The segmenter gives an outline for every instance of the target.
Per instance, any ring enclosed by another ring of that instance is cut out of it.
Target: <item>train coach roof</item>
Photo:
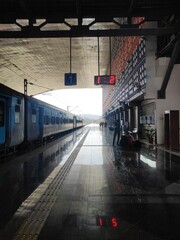
[[[23,98],[24,96],[25,95],[21,93],[8,87],[5,85],[0,83],[0,95],[2,93],[11,95],[12,96],[17,96]]]
[[[21,98],[26,98],[30,100],[31,102],[40,104],[47,107],[52,108],[52,109],[60,111],[67,114],[67,113],[72,116],[75,116],[80,117],[76,115],[60,108],[52,105],[48,103],[42,101],[33,97],[24,95],[24,94],[17,91],[8,87],[5,85],[0,83],[0,94],[3,93],[7,95],[20,97]]]
[[[52,108],[52,109],[57,110],[70,115],[73,116],[77,116],[75,114],[68,112],[67,111],[55,106],[40,100],[30,96],[24,96],[31,101],[31,102],[40,104],[41,105]]]

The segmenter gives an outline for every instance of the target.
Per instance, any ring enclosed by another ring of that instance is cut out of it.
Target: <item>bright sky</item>
[[[94,89],[69,89],[57,90],[38,95],[34,96],[37,98],[48,103],[56,106],[65,110],[68,110],[73,113],[78,115],[83,114],[87,114],[102,115],[102,88],[98,88]]]

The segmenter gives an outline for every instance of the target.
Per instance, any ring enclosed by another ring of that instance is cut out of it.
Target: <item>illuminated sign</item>
[[[94,76],[94,84],[97,85],[115,85],[116,81],[116,76],[114,75],[101,75],[97,76]]]
[[[77,83],[77,74],[75,73],[65,73],[64,77],[64,81],[66,86],[76,85]]]
[[[97,216],[96,219],[97,226],[108,226],[116,228],[119,226],[118,219],[116,217],[102,216]]]

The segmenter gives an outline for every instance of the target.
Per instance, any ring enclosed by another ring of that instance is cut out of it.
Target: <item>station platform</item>
[[[41,240],[130,240],[175,240],[180,239],[180,230],[179,226],[180,220],[180,157],[150,145],[144,145],[139,149],[122,149],[118,145],[113,146],[113,132],[106,128],[93,124],[82,129],[82,133],[78,135],[78,141],[74,143],[73,147],[59,163],[50,174],[22,204],[0,234],[1,239],[6,240],[34,239]]]

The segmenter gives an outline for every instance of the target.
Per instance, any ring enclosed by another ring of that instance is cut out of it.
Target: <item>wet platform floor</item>
[[[153,146],[148,146],[144,145],[140,150],[130,149],[122,149],[118,146],[112,146],[113,133],[106,128],[102,128],[97,125],[91,125],[84,133],[80,142],[68,157],[69,164],[63,181],[61,181],[62,174],[58,176],[58,170],[51,176],[50,187],[46,184],[50,192],[43,194],[44,200],[40,199],[37,203],[36,207],[31,209],[32,212],[26,220],[26,224],[15,233],[13,239],[64,240],[127,240],[131,239],[136,240],[142,239],[151,240],[171,240],[180,239],[180,230],[179,226],[180,220],[180,158],[170,153],[161,150]],[[30,225],[35,222],[37,224],[29,230]]]

